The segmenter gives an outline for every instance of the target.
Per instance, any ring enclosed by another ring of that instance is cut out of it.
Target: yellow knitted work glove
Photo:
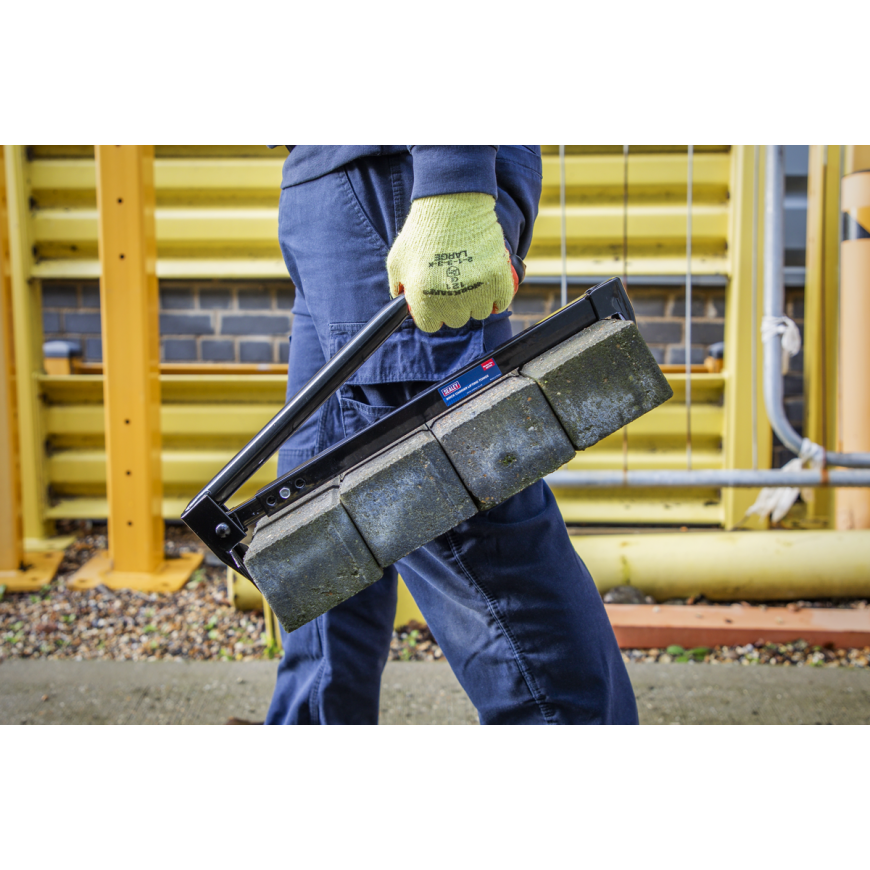
[[[406,223],[394,243],[387,259],[391,296],[405,294],[409,309],[417,327],[426,332],[436,332],[443,324],[455,328],[465,325],[470,318],[481,320],[508,307],[519,284],[495,212],[495,199],[491,195],[480,193],[460,193],[425,197],[413,201]]]

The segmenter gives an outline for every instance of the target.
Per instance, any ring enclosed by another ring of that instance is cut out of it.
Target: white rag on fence
[[[784,315],[779,317],[769,316],[763,316],[761,326],[761,335],[763,343],[775,335],[780,335],[782,344],[782,374],[788,373],[789,359],[797,354],[801,348],[801,337],[799,329],[793,320]]]
[[[773,522],[778,522],[786,515],[801,494],[806,502],[812,501],[813,490],[794,487],[765,487],[760,492],[755,502],[746,512],[746,516],[755,514],[761,517],[770,517]],[[786,316],[776,317],[766,316],[762,319],[761,330],[762,340],[766,341],[774,335],[780,335],[782,339],[782,374],[788,371],[789,359],[800,351],[801,345],[800,331],[794,321]],[[825,449],[804,437],[799,455],[783,466],[782,472],[800,471],[805,467],[816,470],[823,466],[825,458]]]

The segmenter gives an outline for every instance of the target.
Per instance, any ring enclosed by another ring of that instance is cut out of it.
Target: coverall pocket
[[[459,329],[443,329],[434,334],[423,333],[410,320],[399,328],[347,382],[338,393],[345,438],[352,435],[399,407],[425,388],[448,377],[458,369],[474,361],[485,353],[482,323],[475,321]],[[331,357],[364,327],[363,323],[330,323],[329,352]]]

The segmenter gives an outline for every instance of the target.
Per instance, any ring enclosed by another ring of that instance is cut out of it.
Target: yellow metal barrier
[[[13,328],[12,282],[11,278],[6,177],[4,152],[0,150],[0,587],[13,592],[39,589],[53,579],[62,559],[62,551],[35,552],[25,553],[23,542],[23,525],[21,511],[20,444],[19,440],[16,371]]]
[[[283,405],[285,378],[281,375],[163,375],[161,408],[163,504],[163,517],[177,519],[186,504]],[[43,376],[38,380],[44,400],[48,449],[47,468],[52,496],[48,517],[107,517],[106,486],[107,478],[102,398],[103,375],[74,375],[70,376]],[[717,525],[724,521],[718,492],[664,498],[654,493],[601,491],[597,494],[556,493],[568,522],[699,523]],[[676,394],[672,400],[629,426],[628,467],[634,469],[683,468],[685,457],[685,374],[666,374]],[[723,374],[693,375],[693,453],[698,467],[724,468],[721,451]],[[587,470],[622,468],[622,436],[619,432],[579,455],[567,467]],[[277,475],[277,458],[271,458],[238,493],[238,502],[250,496]]]
[[[19,399],[26,536],[31,539],[50,536],[54,518],[108,516],[102,375],[49,376],[42,374],[39,279],[98,276],[96,165],[91,146],[31,146],[11,151],[16,223],[13,233],[13,289],[16,301],[16,332],[26,336],[18,353],[26,387]],[[177,278],[287,277],[275,238],[282,155],[256,146],[158,146],[154,163],[158,276]],[[696,147],[693,162],[693,274],[720,274],[727,279],[726,356],[720,375],[693,375],[692,453],[694,468],[751,468],[752,374],[753,147],[739,146]],[[191,496],[278,410],[284,399],[283,374],[165,374],[161,375],[162,516],[176,518]],[[677,277],[686,274],[686,146],[631,147],[628,159],[628,276],[657,275]],[[622,274],[624,159],[621,146],[566,147],[568,274],[592,276]],[[556,493],[568,522],[722,525],[732,529],[756,495],[751,491],[632,492]],[[685,468],[684,374],[668,374],[677,395],[670,403],[629,427],[627,456],[623,455],[622,432],[578,456],[569,467],[630,469]],[[530,275],[555,276],[561,271],[558,146],[544,146],[544,182],[540,216],[527,266]],[[761,467],[770,456],[770,432],[760,404],[754,414]],[[276,474],[274,458],[238,494],[241,501]]]
[[[276,238],[277,214],[283,154],[248,146],[232,149],[202,146],[158,146],[155,159],[157,273],[160,278],[285,278],[286,272]],[[30,146],[26,190],[33,207],[30,231],[35,258],[31,275],[40,278],[98,277],[95,161],[89,148]],[[628,274],[652,275],[685,273],[687,148],[632,148],[628,161]],[[569,274],[609,276],[622,270],[624,156],[606,147],[592,149],[569,146],[566,161],[566,194]],[[730,275],[734,266],[729,246],[729,193],[733,155],[729,146],[696,149],[693,165],[693,273]],[[527,262],[528,273],[539,277],[561,273],[559,192],[560,170],[554,146],[544,146],[544,182],[541,208]]]
[[[108,145],[97,147],[98,195],[100,214],[101,307],[104,366],[105,477],[107,490],[109,551],[97,554],[68,581],[71,588],[82,589],[102,584],[114,588],[132,588],[150,591],[174,591],[181,587],[203,560],[201,553],[182,553],[178,559],[167,560],[164,555],[162,501],[158,307],[154,226],[153,147]]]

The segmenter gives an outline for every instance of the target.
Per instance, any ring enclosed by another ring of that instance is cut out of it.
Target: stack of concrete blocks
[[[378,580],[385,568],[480,511],[490,509],[568,462],[573,456],[669,399],[673,393],[633,322],[608,320],[596,323],[502,379],[481,390],[355,468],[259,523],[246,557],[247,568],[285,629],[290,632]]]

